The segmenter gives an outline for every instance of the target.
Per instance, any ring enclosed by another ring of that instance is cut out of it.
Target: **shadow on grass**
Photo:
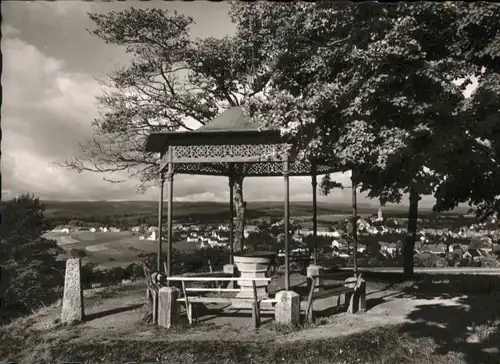
[[[233,318],[248,318],[248,323],[251,324],[252,316],[251,309],[234,308],[230,308],[231,305],[225,305],[227,306],[215,308],[203,306],[200,306],[198,310],[199,318],[195,321],[198,323],[204,323],[212,321],[222,317]],[[274,311],[266,310],[262,310],[260,314],[261,316],[261,324],[268,323],[274,321]]]
[[[85,315],[85,321],[89,321],[101,318],[112,315],[137,309],[145,305],[141,304],[133,304],[135,305],[130,305],[123,307],[112,309],[107,310],[91,314]]]
[[[500,363],[500,298],[490,295],[467,295],[457,292],[448,284],[435,285],[433,292],[416,287],[407,290],[404,296],[419,299],[448,299],[453,298],[453,302],[440,302],[420,305],[406,317],[413,322],[403,324],[399,331],[412,337],[430,339],[436,344],[435,355],[445,355],[451,352],[460,353],[466,363]]]

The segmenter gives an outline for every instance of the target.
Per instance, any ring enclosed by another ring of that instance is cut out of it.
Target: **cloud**
[[[17,38],[19,32],[10,25],[7,35],[2,40],[2,47],[4,66],[2,75],[3,95],[2,113],[3,149],[2,157],[3,191],[10,196],[26,192],[34,193],[42,198],[52,199],[63,198],[83,198],[103,196],[107,193],[116,194],[117,186],[103,183],[102,176],[90,174],[79,175],[55,166],[53,162],[75,155],[78,150],[78,143],[92,135],[90,121],[96,116],[95,97],[100,91],[96,83],[90,75],[68,72],[63,61],[46,55],[40,49]]]
[[[2,164],[4,197],[11,197],[24,192],[33,193],[43,199],[76,200],[111,200],[156,199],[159,191],[154,187],[144,195],[137,194],[135,188],[137,181],[120,184],[105,182],[102,174],[88,173],[78,174],[55,165],[54,163],[78,154],[78,143],[93,136],[90,123],[97,115],[95,96],[102,91],[91,74],[70,71],[67,64],[62,60],[47,54],[41,49],[19,38],[20,31],[10,25],[2,25],[7,31],[1,44],[4,57],[4,71],[2,75],[2,83],[4,90],[2,110],[3,144]],[[179,175],[175,177],[174,194],[176,200],[193,201],[202,200],[227,201],[229,197],[227,178],[220,177]],[[243,185],[246,200],[272,201],[283,199],[283,178],[248,178]],[[307,200],[311,195],[310,178],[291,177],[291,197]],[[336,192],[329,198],[343,196],[344,192]],[[127,177],[118,173],[114,177],[119,180]]]

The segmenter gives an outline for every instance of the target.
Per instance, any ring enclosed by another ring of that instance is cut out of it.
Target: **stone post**
[[[316,275],[320,275],[322,273],[323,269],[322,267],[315,265],[309,265],[307,268],[307,277],[310,278]],[[314,283],[316,285],[314,286],[323,285],[323,278],[316,278]],[[314,289],[314,292],[318,292],[323,291],[323,287],[319,287]]]
[[[360,277],[359,282],[357,277],[350,277],[345,280],[344,286],[350,288],[355,288],[358,282],[358,287],[353,294],[346,294],[346,301],[349,305],[348,309],[348,313],[365,312],[366,310],[366,281]]]
[[[179,290],[175,287],[163,287],[159,289],[158,298],[158,325],[162,327],[169,328],[180,323],[180,314],[179,305],[177,301],[179,294]]]
[[[72,323],[82,321],[84,317],[83,291],[81,281],[81,259],[68,259],[66,263],[65,280],[63,299],[62,305],[61,322],[64,323]]]
[[[276,323],[286,325],[298,325],[300,321],[300,296],[296,292],[290,291],[279,291],[276,295],[277,302],[275,306],[275,317]]]

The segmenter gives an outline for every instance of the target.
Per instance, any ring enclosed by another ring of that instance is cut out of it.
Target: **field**
[[[88,255],[81,260],[84,264],[90,262],[97,264],[103,268],[124,267],[129,264],[141,262],[143,259],[137,256],[142,253],[156,252],[158,247],[158,241],[139,240],[139,235],[135,235],[130,232],[126,231],[117,233],[109,232],[98,232],[94,233],[88,232],[76,232],[69,234],[48,232],[45,237],[55,239],[61,247],[65,250],[66,254],[62,258],[67,258],[72,249],[78,249],[85,250]],[[174,242],[173,247],[181,251],[191,251],[199,246],[197,243],[189,243],[185,241]],[[165,250],[167,244],[163,244]]]
[[[139,219],[146,219],[153,224],[157,218],[158,210],[157,201],[126,201],[118,202],[96,201],[69,202],[49,201],[44,201],[46,208],[45,214],[49,219],[58,220],[77,220],[82,219],[98,221],[105,219],[116,219],[133,222]],[[180,222],[226,222],[229,218],[229,205],[225,203],[209,202],[174,202],[173,209],[173,219]],[[279,219],[283,218],[283,202],[279,201],[269,202],[248,202],[247,209],[248,220],[262,217],[269,217]],[[332,215],[349,215],[352,211],[352,205],[345,203],[318,203],[317,212],[321,219],[330,219]],[[308,202],[290,202],[290,219],[300,219],[312,216],[312,204]],[[384,216],[405,217],[408,210],[407,206],[401,205],[391,205],[383,208]],[[379,206],[374,204],[358,204],[358,214],[363,215],[369,215],[377,213]],[[467,213],[468,209],[464,208],[459,208],[448,214],[450,216]],[[421,208],[419,212],[421,216],[428,216],[433,212],[428,208]],[[165,203],[164,212],[166,217],[167,208]]]

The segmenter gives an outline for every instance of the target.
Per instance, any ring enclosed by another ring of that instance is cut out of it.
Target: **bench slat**
[[[341,287],[341,288],[330,290],[317,292],[313,293],[312,298],[313,296],[313,300],[316,299],[329,297],[343,294],[351,292],[354,292],[354,289],[352,288]]]
[[[349,277],[352,276],[352,273],[348,272],[338,272],[334,273],[325,273],[311,276],[311,278],[317,278],[328,279]]]
[[[243,290],[239,289],[220,288],[186,288],[185,290],[189,292],[240,292]]]
[[[200,282],[205,281],[255,281],[259,282],[264,281],[270,282],[273,278],[253,278],[231,277],[233,278],[225,277],[167,277],[166,279],[170,281],[186,281],[184,282],[192,281],[196,282],[196,281]]]
[[[241,298],[227,297],[216,297],[194,296],[190,296],[189,299],[189,303],[231,303],[235,301],[238,302],[247,302],[252,303],[255,301],[252,299]],[[263,299],[258,302],[265,303],[276,303],[279,302],[275,299]],[[178,298],[177,301],[180,302],[185,302],[185,298]]]

